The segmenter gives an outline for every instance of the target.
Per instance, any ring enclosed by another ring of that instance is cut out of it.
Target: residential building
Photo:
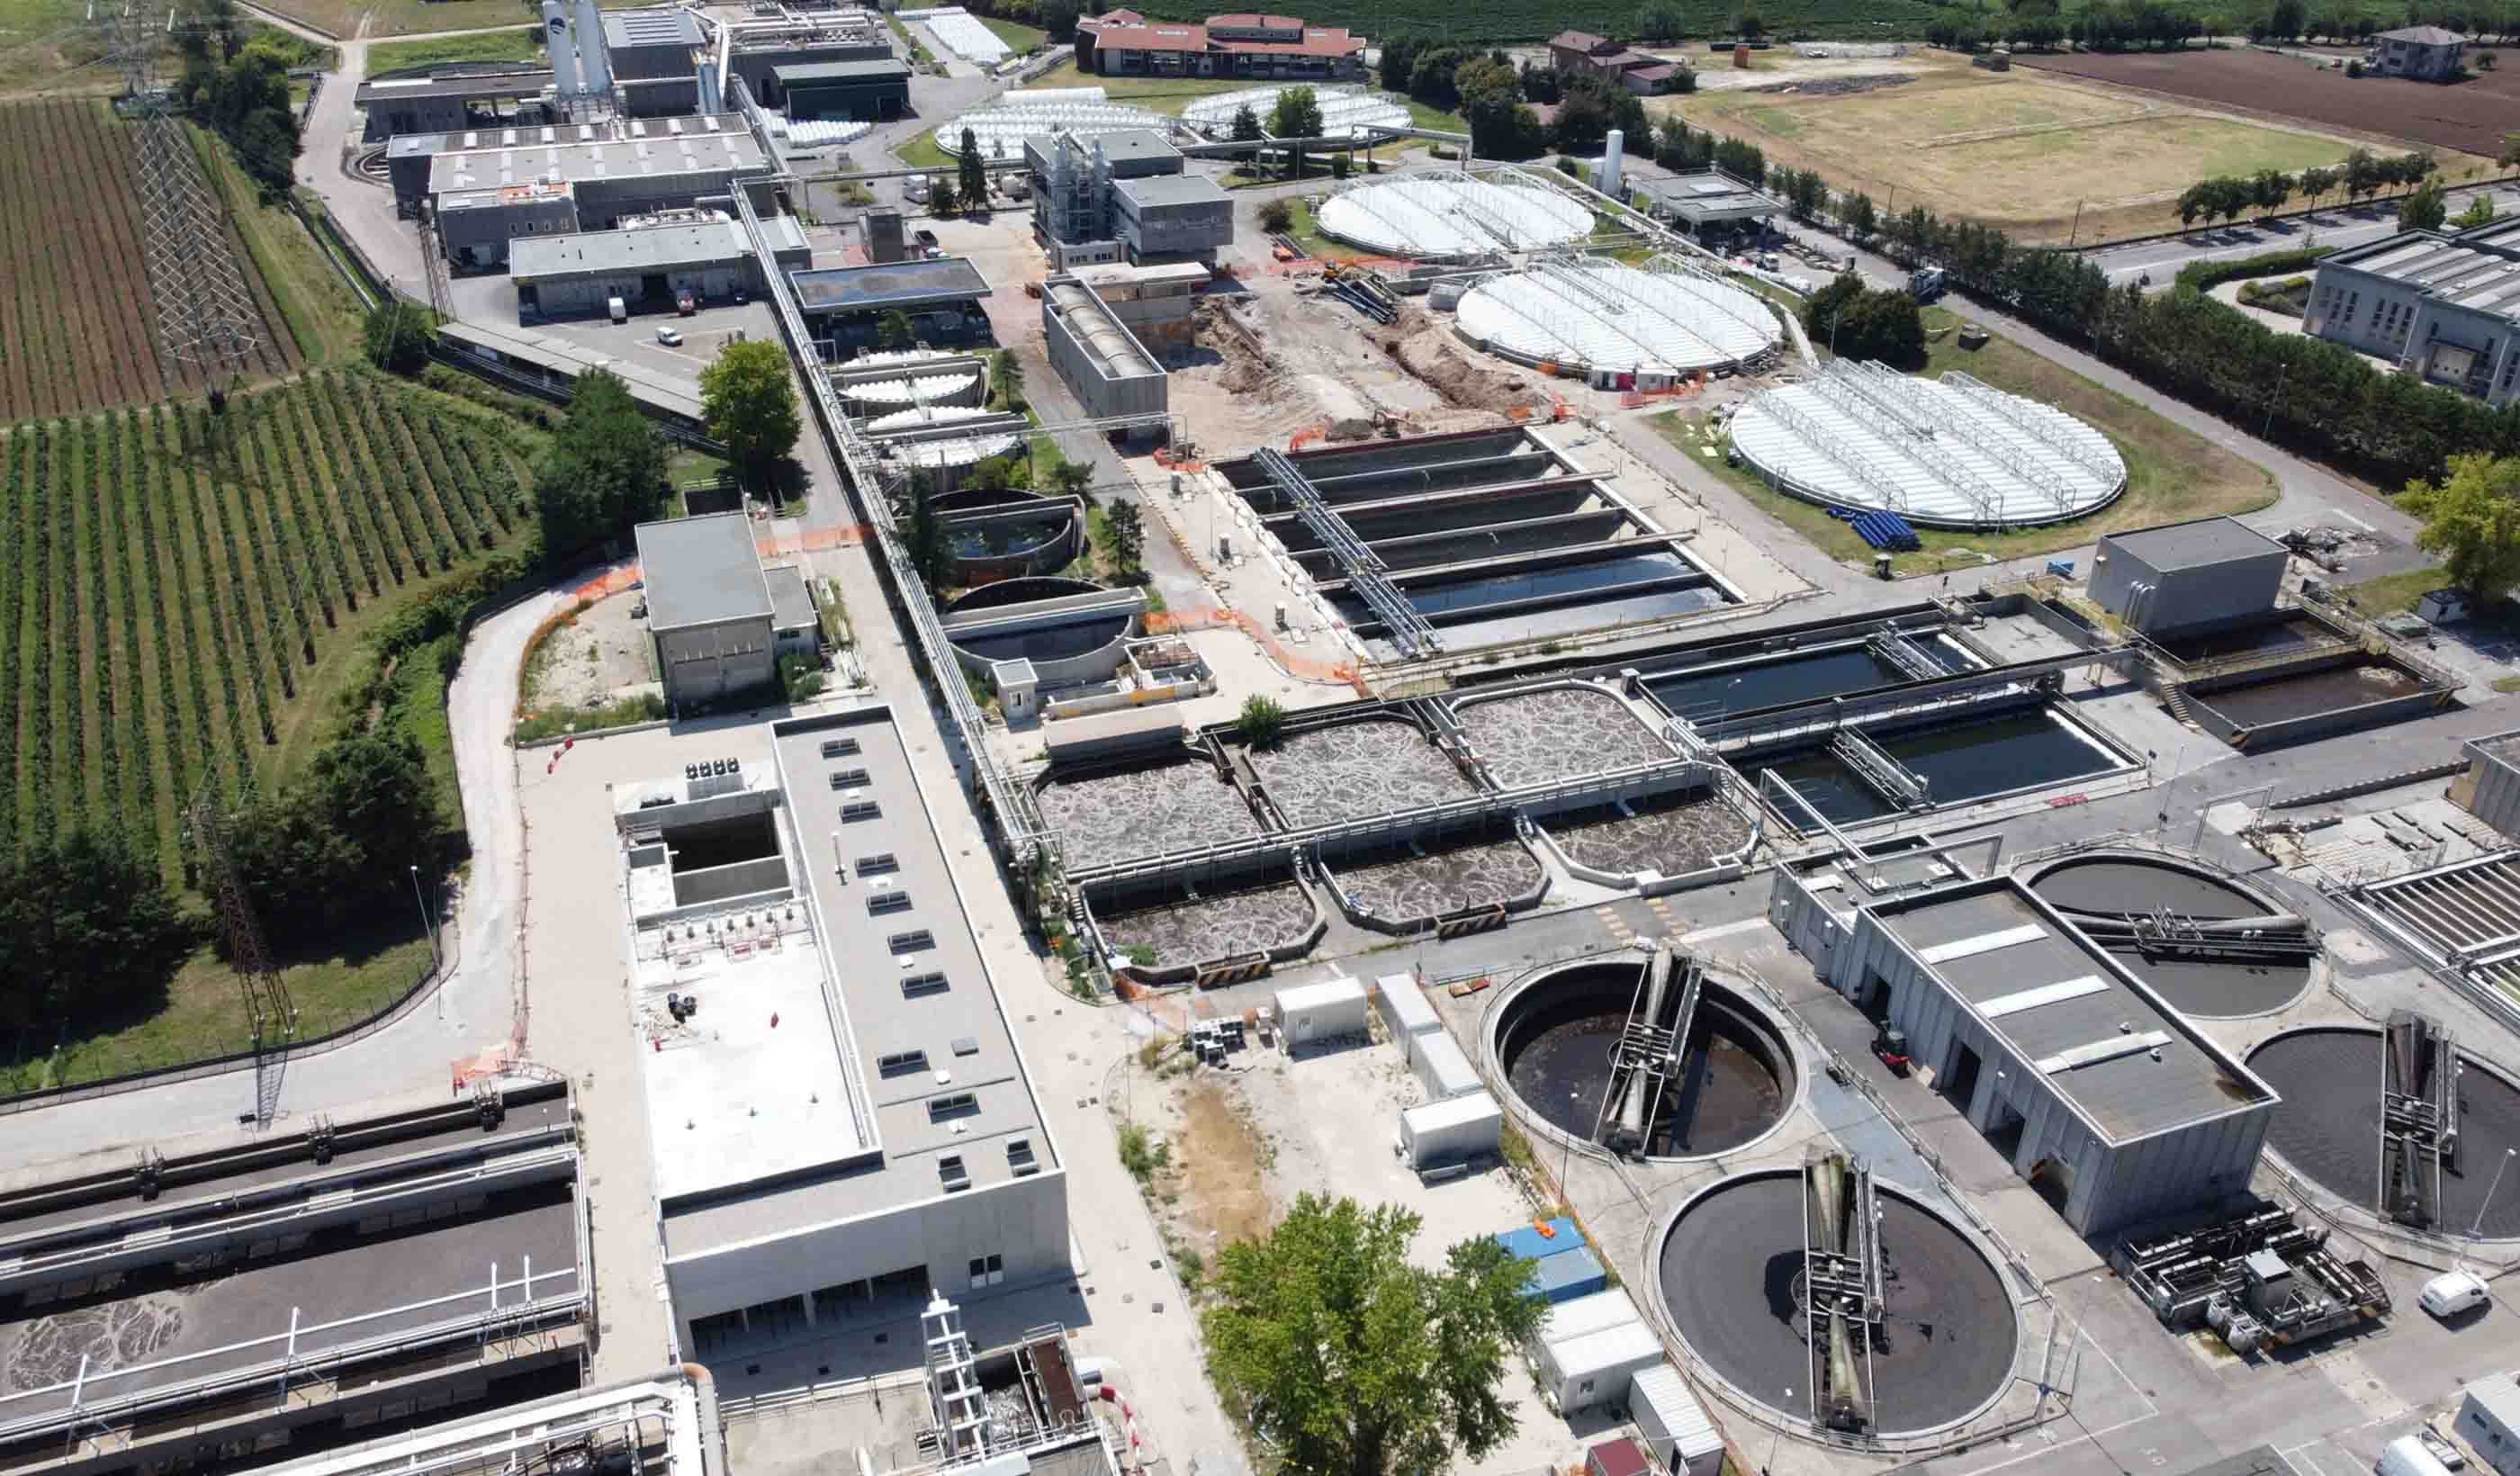
[[[1560,71],[1589,74],[1618,83],[1632,92],[1647,95],[1669,92],[1679,86],[1684,67],[1621,45],[1612,39],[1590,32],[1566,30],[1550,39],[1549,47],[1553,67]]]
[[[2452,387],[2501,406],[2520,394],[2520,219],[2506,219],[2453,234],[2427,231],[2406,232],[2321,259],[2303,325],[2306,332],[2395,363],[2427,382]]]
[[[1328,81],[1364,78],[1367,40],[1342,28],[1308,26],[1300,18],[1263,14],[1220,15],[1199,23],[1154,22],[1125,9],[1080,20],[1075,46],[1079,70],[1103,75],[1155,75]]]
[[[2463,73],[2465,37],[2438,25],[2415,25],[2379,33],[2372,38],[2365,65],[2382,75],[2437,81],[2451,80]]]

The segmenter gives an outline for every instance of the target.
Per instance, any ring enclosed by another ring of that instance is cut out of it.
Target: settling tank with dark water
[[[2367,1210],[2378,1200],[2382,1033],[2375,1027],[2311,1027],[2278,1035],[2250,1051],[2245,1062],[2282,1097],[2268,1130],[2265,1145],[2321,1187]],[[2520,1087],[2475,1057],[2459,1052],[2457,1159],[2443,1174],[2439,1224],[2445,1231],[2492,1240],[2520,1238],[2520,1183],[2495,1184],[2506,1152],[2520,1145]],[[2520,1173],[2498,1176],[2520,1182]]]
[[[1496,1060],[1526,1111],[1578,1140],[1595,1142],[1619,1110],[1603,1108],[1611,1085],[1612,1055],[1628,1021],[1646,958],[1580,962],[1544,971],[1502,1002],[1492,1037]],[[1782,1118],[1796,1092],[1793,1054],[1778,1031],[1745,998],[1709,975],[1681,1053],[1681,1068],[1667,1081],[1644,1152],[1649,1157],[1695,1157],[1731,1151],[1759,1138]],[[1677,1004],[1676,992],[1665,1004],[1665,1020]]]
[[[2231,1018],[2266,1013],[2292,1002],[2309,984],[2317,945],[2299,919],[2240,884],[2196,865],[2162,856],[2108,853],[2072,858],[2048,866],[2029,878],[2031,889],[2066,915],[2182,1013],[2208,1018]],[[2264,918],[2264,929],[2221,926]],[[2193,924],[2194,943],[2182,939]]]
[[[1996,716],[1915,727],[1885,735],[1877,729],[1866,730],[1880,748],[1926,783],[1928,796],[1936,808],[1969,803],[2002,793],[2058,783],[2118,769],[2126,760],[2042,705],[2016,708]],[[1755,786],[1762,772],[1776,772],[1834,824],[1858,823],[1896,813],[1900,807],[1823,748],[1805,748],[1740,762],[1742,771]]]

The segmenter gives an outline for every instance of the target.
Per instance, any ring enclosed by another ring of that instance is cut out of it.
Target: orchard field
[[[217,418],[196,401],[19,425],[0,443],[0,835],[38,843],[74,826],[116,830],[180,882],[178,807],[205,782],[231,791],[282,776],[337,723],[359,716],[338,710],[366,671],[362,635],[399,607],[518,537],[525,521],[514,459],[488,424],[397,381],[360,370],[317,373],[284,386],[235,397]]]
[[[0,422],[58,416],[198,394],[206,386],[198,369],[165,356],[155,332],[153,300],[140,239],[142,223],[131,134],[99,100],[50,100],[0,106]],[[286,375],[301,365],[300,350],[230,226],[227,235],[260,309],[261,344],[248,377]]]

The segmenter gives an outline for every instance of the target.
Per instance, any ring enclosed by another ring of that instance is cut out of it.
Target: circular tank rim
[[[2088,915],[2069,909],[2038,892],[2038,882],[2051,872],[2073,864],[2093,861],[2139,862],[2190,872],[2229,888],[2260,907],[2262,917],[2299,911],[2285,907],[2262,888],[2237,875],[2218,872],[2213,864],[2198,858],[2116,847],[2103,847],[2033,863],[2034,869],[2025,874],[2015,868],[2014,875],[2041,900],[2070,919]],[[2322,935],[2320,950],[2305,968],[2302,988],[2283,1002],[2268,1008],[2238,1013],[2203,1013],[2181,1009],[2174,1004],[2169,1007],[2186,1019],[2203,1022],[2236,1022],[2272,1017],[2294,1008],[2326,979],[2329,965]],[[2158,987],[2133,963],[2124,965],[2158,992]]]
[[[996,608],[1003,604],[1102,592],[1105,588],[1092,581],[1057,575],[1024,575],[991,582],[968,590],[944,607],[942,614],[952,614],[969,610],[983,610]],[[984,595],[1020,586],[1059,586],[1055,589],[1045,589],[1011,600],[991,600],[978,604],[971,603]]]
[[[1807,487],[1778,471],[1772,470],[1735,435],[1732,423],[1727,423],[1726,433],[1730,444],[1740,453],[1743,463],[1768,484],[1794,499],[1824,508],[1852,508],[1859,512],[1892,511],[1912,526],[1950,530],[1972,531],[1992,526],[2000,530],[2040,528],[2077,522],[2104,511],[2125,495],[2130,483],[2122,452],[2119,456],[2119,470],[2109,490],[2087,505],[2060,514],[2014,518],[1977,519],[1937,516],[1831,496]],[[1743,402],[1734,422],[1756,410],[1756,400]],[[2071,418],[2091,428],[2079,416]]]
[[[1613,1159],[1606,1147],[1565,1134],[1532,1108],[1511,1086],[1501,1054],[1499,1036],[1511,1004],[1554,973],[1614,962],[1622,955],[1646,956],[1633,946],[1534,966],[1497,993],[1487,1007],[1479,1027],[1479,1044],[1485,1067],[1526,1131],[1542,1137],[1552,1144],[1598,1160]],[[1656,1166],[1692,1166],[1754,1152],[1779,1132],[1804,1105],[1810,1089],[1807,1063],[1789,1029],[1732,973],[1720,964],[1708,962],[1708,978],[1743,1004],[1752,1017],[1780,1047],[1793,1071],[1793,1081],[1775,1121],[1752,1138],[1719,1152],[1688,1156],[1646,1155],[1642,1161]]]
[[[2363,1228],[2411,1239],[2421,1244],[2467,1243],[2503,1247],[2520,1246],[2520,1236],[2469,1240],[2464,1236],[2428,1235],[2381,1219],[2367,1204],[2348,1199],[2297,1166],[2270,1142],[2263,1145],[2262,1155],[2274,1161],[2285,1179],[2355,1216]],[[2383,1027],[2357,1019],[2307,1023],[2280,1030],[2252,1045],[2241,1057],[2242,1063],[2255,1075],[2254,1058],[2261,1052],[2292,1037],[2321,1033],[2354,1034],[2383,1037]],[[2463,1070],[2479,1069],[2520,1096],[2520,1076],[2460,1047],[2453,1040],[2453,1051]],[[2504,1145],[2520,1149],[2520,1142]]]
[[[1408,244],[1367,240],[1323,228],[1317,216],[1314,224],[1318,233],[1329,240],[1387,257],[1439,262],[1453,258],[1490,255],[1495,248],[1467,247],[1462,250],[1429,252],[1411,249]],[[1517,184],[1501,184],[1494,180],[1473,178],[1473,182],[1501,190],[1515,190],[1554,200],[1563,198],[1539,187]],[[1360,192],[1408,182],[1404,176],[1357,187]],[[1587,229],[1549,245],[1561,246],[1584,240],[1591,230],[1589,223]],[[1518,251],[1539,248],[1528,246],[1514,248]]]
[[[1571,353],[1546,356],[1506,345],[1497,338],[1480,336],[1465,327],[1460,315],[1460,305],[1475,294],[1498,288],[1505,280],[1522,275],[1522,269],[1508,268],[1491,271],[1464,287],[1454,308],[1455,316],[1452,329],[1455,338],[1475,350],[1517,365],[1535,368],[1548,363],[1585,378],[1598,371],[1632,372],[1640,367],[1636,362],[1596,364]],[[1755,350],[1743,354],[1704,357],[1665,355],[1658,362],[1684,375],[1712,372],[1725,366],[1743,364],[1759,356],[1777,353],[1784,344],[1786,335],[1780,327]],[[1762,300],[1744,291],[1754,301]]]
[[[1659,1271],[1662,1247],[1681,1220],[1703,1200],[1731,1186],[1759,1179],[1800,1177],[1800,1168],[1769,1166],[1731,1174],[1699,1187],[1654,1223],[1641,1249],[1638,1275],[1650,1286],[1653,1311],[1664,1329],[1688,1352],[1695,1369],[1731,1404],[1750,1417],[1801,1442],[1835,1445],[1810,1432],[1808,1423],[1737,1387],[1703,1357],[1677,1322],[1668,1304]],[[2005,1295],[2012,1319],[2015,1339],[2014,1365],[2018,1367],[2024,1333],[2023,1301],[2007,1277],[2004,1260],[1976,1227],[1948,1215],[1904,1185],[1876,1178],[1876,1192],[1901,1200],[1955,1232],[1979,1255]],[[1934,1425],[1877,1432],[1886,1438],[1911,1440],[1961,1429],[1981,1417],[2008,1395],[2019,1376],[2007,1376],[1986,1399],[1959,1417]]]

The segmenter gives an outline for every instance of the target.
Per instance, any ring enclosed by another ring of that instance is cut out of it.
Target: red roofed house
[[[1624,47],[1607,37],[1570,29],[1559,33],[1548,42],[1553,66],[1556,70],[1589,73],[1616,82],[1640,94],[1660,94],[1676,87],[1680,67]]]
[[[1308,27],[1300,18],[1277,15],[1239,14],[1212,16],[1203,23],[1151,22],[1134,12],[1118,11],[1080,21],[1076,44],[1079,70],[1100,75],[1171,75],[1227,78],[1331,80],[1363,77],[1366,40],[1341,28]]]

